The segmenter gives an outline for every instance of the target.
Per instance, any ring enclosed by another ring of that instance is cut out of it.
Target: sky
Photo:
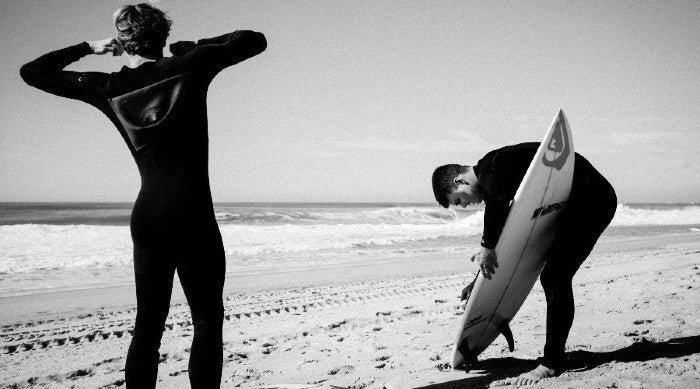
[[[434,202],[430,178],[435,167],[448,163],[475,164],[486,152],[505,145],[542,139],[558,109],[563,108],[572,129],[575,150],[585,156],[615,186],[620,202],[700,202],[700,42],[700,1],[586,1],[568,2],[404,1],[160,1],[155,3],[174,20],[170,41],[201,39],[245,28],[262,32],[269,42],[266,52],[221,72],[210,86],[208,98],[210,153],[210,180],[214,202]],[[64,0],[4,0],[0,6],[0,201],[134,201],[140,186],[138,170],[122,138],[103,114],[87,104],[50,95],[25,85],[18,74],[21,65],[45,53],[84,41],[114,37],[112,14],[124,1]],[[116,72],[126,63],[122,57],[89,56],[69,66],[68,70]]]

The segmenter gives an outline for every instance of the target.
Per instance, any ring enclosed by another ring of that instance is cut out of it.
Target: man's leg
[[[194,333],[189,362],[189,372],[190,384],[193,389],[206,388],[218,388],[221,380],[223,357],[222,328],[224,312],[222,296],[225,274],[225,255],[220,241],[207,244],[202,242],[201,250],[189,253],[178,265],[177,271],[191,311]]]
[[[617,206],[617,200],[614,190],[603,178],[595,191],[595,196],[573,194],[562,220],[555,242],[547,255],[547,262],[540,277],[547,301],[546,341],[543,358],[539,367],[515,379],[516,385],[525,385],[537,382],[542,379],[560,374],[565,368],[565,345],[574,317],[575,309],[572,285],[573,278],[582,263],[588,257],[599,237],[612,220]],[[589,199],[595,199],[595,203]]]
[[[552,250],[544,269],[539,278],[545,292],[547,306],[546,327],[546,341],[544,349],[544,356],[541,362],[544,366],[557,371],[563,370],[565,359],[565,344],[574,318],[575,308],[572,284],[573,277],[580,266],[587,257],[594,245],[589,243],[584,247],[578,245],[571,239],[561,239]]]
[[[170,264],[164,253],[159,250],[134,247],[134,263],[136,284],[137,312],[134,330],[127,356],[125,374],[126,388],[155,388],[156,384],[160,344],[165,322],[168,314],[174,273],[174,265]]]

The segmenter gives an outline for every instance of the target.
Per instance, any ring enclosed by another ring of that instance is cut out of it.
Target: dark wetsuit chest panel
[[[497,243],[508,214],[510,204],[539,146],[540,143],[530,142],[504,147],[487,153],[473,168],[484,193],[485,210],[484,223],[484,233],[482,237],[482,245],[491,248],[495,247]],[[599,202],[606,202],[608,197],[614,197],[614,191],[605,178],[583,157],[577,153],[576,155],[572,190],[567,204],[568,214],[572,213],[571,209],[589,209]]]
[[[123,127],[133,147],[137,151],[147,148],[155,139],[159,137],[167,126],[167,122],[172,119],[172,112],[178,101],[184,87],[185,75],[179,75],[155,83],[128,93],[108,99],[109,103]]]

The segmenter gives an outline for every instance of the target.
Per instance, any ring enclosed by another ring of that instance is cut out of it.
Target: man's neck
[[[151,55],[128,55],[127,61],[130,68],[135,68],[147,62],[152,62],[157,60],[163,57],[162,52]]]
[[[473,167],[469,167],[468,171],[463,174],[464,178],[468,180],[472,185],[478,184],[478,178],[475,173]]]

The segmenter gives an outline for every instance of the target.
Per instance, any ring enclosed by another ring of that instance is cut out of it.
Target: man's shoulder
[[[521,152],[527,152],[536,151],[540,144],[539,142],[525,142],[517,144],[505,146],[495,150],[491,151],[491,153],[500,153]]]
[[[502,147],[488,152],[480,161],[488,161],[491,163],[496,163],[500,161],[506,160],[519,159],[520,156],[531,159],[540,144],[537,142],[526,142]]]

